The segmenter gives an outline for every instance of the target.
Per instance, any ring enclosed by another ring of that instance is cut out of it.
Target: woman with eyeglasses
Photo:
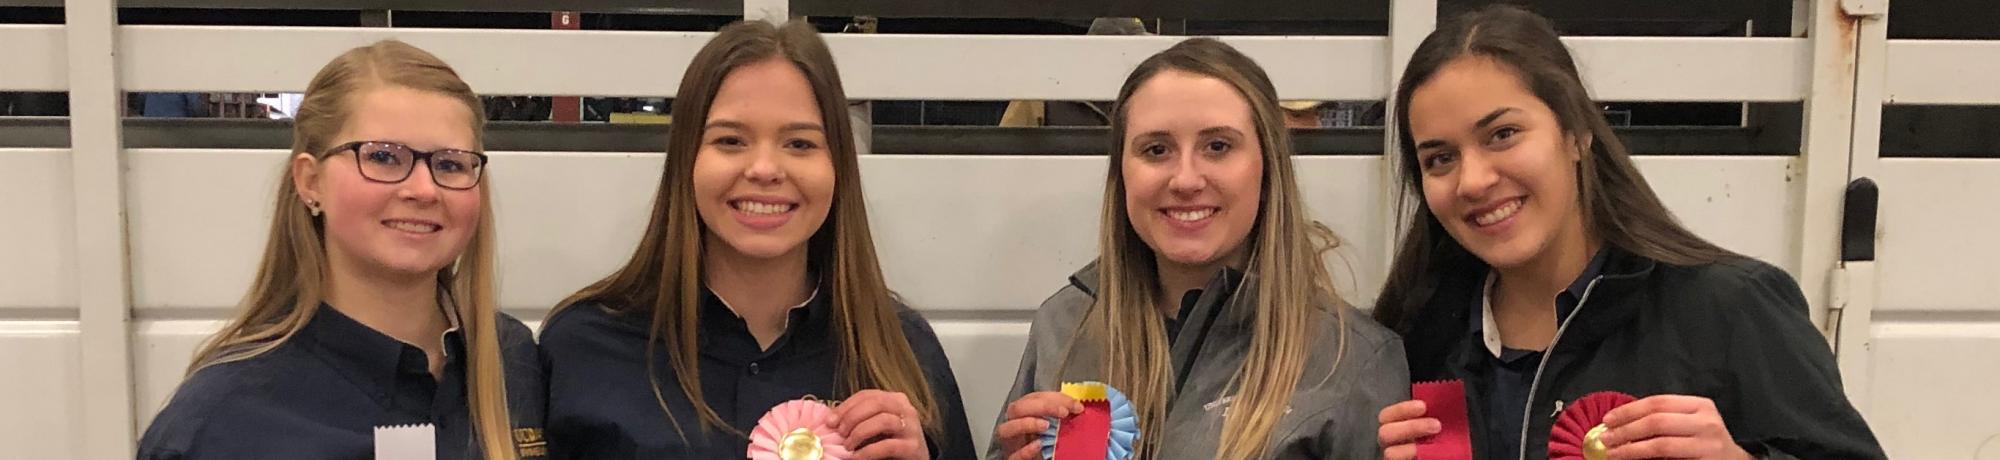
[[[368,458],[376,454],[377,429],[429,430],[436,459],[513,459],[545,456],[540,433],[545,392],[538,353],[526,326],[495,309],[493,215],[484,176],[488,159],[482,152],[483,124],[480,100],[449,66],[429,53],[400,42],[386,41],[348,51],[321,69],[309,85],[294,125],[293,155],[282,170],[266,253],[237,314],[196,352],[189,375],[142,437],[139,459]]]

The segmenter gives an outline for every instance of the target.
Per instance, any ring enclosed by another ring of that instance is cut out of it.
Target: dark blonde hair
[[[619,313],[651,315],[652,321],[647,353],[648,377],[664,411],[665,405],[651,360],[656,346],[663,345],[683,393],[697,410],[702,427],[736,432],[703,401],[698,371],[699,295],[702,287],[701,258],[706,231],[696,210],[692,178],[708,112],[724,79],[737,68],[771,59],[781,59],[799,68],[812,88],[832,155],[836,185],[829,217],[807,242],[807,268],[831,300],[831,324],[839,357],[837,372],[843,394],[871,388],[905,393],[922,416],[926,430],[934,437],[942,432],[938,402],[900,326],[896,299],[887,287],[878,262],[866,212],[855,141],[846,111],[847,103],[831,53],[810,23],[795,19],[780,27],[759,20],[727,25],[698,52],[688,68],[674,100],[666,164],[655,198],[651,219],[635,253],[620,270],[566,298],[556,311],[583,303],[599,303]],[[668,418],[684,437],[680,421]]]
[[[1255,276],[1255,283],[1241,287],[1236,295],[1255,295],[1257,303],[1249,349],[1231,384],[1235,400],[1220,432],[1217,458],[1238,459],[1262,458],[1310,359],[1311,347],[1322,331],[1314,330],[1312,316],[1326,305],[1340,305],[1321,255],[1338,243],[1332,232],[1307,216],[1291,161],[1292,145],[1272,82],[1254,61],[1217,39],[1197,38],[1184,41],[1143,61],[1122,85],[1114,111],[1108,171],[1101,216],[1098,264],[1101,282],[1094,304],[1075,339],[1095,342],[1101,348],[1107,383],[1128,393],[1138,408],[1144,443],[1139,447],[1142,458],[1154,449],[1166,417],[1171,368],[1162,315],[1154,305],[1161,296],[1154,251],[1139,238],[1126,209],[1122,162],[1130,97],[1154,76],[1171,71],[1190,73],[1226,82],[1248,102],[1263,158],[1262,192],[1255,226],[1245,244],[1250,246],[1247,273]],[[1347,321],[1341,308],[1332,309],[1339,322]],[[1337,329],[1341,344],[1344,355],[1345,333]]]
[[[327,294],[326,280],[330,273],[324,246],[324,222],[307,211],[291,178],[292,162],[287,162],[281,171],[270,232],[262,261],[236,316],[197,350],[189,374],[209,366],[257,357],[285,343],[308,323]],[[400,41],[387,40],[346,51],[323,67],[310,82],[294,122],[292,152],[322,158],[354,114],[353,105],[366,91],[396,87],[444,95],[464,104],[469,111],[476,142],[483,144],[483,107],[477,96],[452,68],[432,54]],[[478,189],[482,199],[479,220],[468,245],[453,265],[440,270],[436,276],[445,298],[464,322],[464,336],[471,353],[467,365],[468,404],[476,433],[488,458],[515,459],[500,350],[493,282],[495,233],[488,183]]]
[[[1442,24],[1418,46],[1397,89],[1395,128],[1399,135],[1399,199],[1403,204],[1422,197],[1422,177],[1408,111],[1411,96],[1445,66],[1462,58],[1488,58],[1514,73],[1537,99],[1550,107],[1567,138],[1589,143],[1577,146],[1582,154],[1576,178],[1586,231],[1613,247],[1653,260],[1676,265],[1694,265],[1736,256],[1685,229],[1661,202],[1633,163],[1629,154],[1587,92],[1573,58],[1547,19],[1511,5],[1493,5],[1458,16]],[[1404,235],[1373,316],[1385,325],[1406,332],[1415,325],[1404,324],[1434,295],[1441,278],[1484,264],[1449,235],[1427,206],[1413,206],[1415,213],[1403,224]]]

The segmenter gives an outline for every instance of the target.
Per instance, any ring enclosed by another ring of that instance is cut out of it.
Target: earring
[[[310,215],[314,217],[318,217],[321,215],[322,211],[318,202],[310,199],[303,200],[304,201]]]

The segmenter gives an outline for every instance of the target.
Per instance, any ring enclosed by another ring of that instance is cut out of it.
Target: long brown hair
[[[1127,78],[1117,99],[1111,131],[1109,166],[1101,215],[1098,265],[1100,284],[1093,307],[1073,340],[1090,340],[1101,348],[1107,383],[1128,393],[1138,407],[1142,431],[1139,457],[1147,457],[1160,437],[1172,388],[1170,362],[1162,315],[1155,305],[1162,296],[1154,253],[1139,237],[1126,210],[1122,163],[1130,97],[1145,83],[1163,72],[1178,71],[1214,78],[1229,84],[1248,102],[1262,151],[1263,165],[1261,200],[1251,238],[1242,243],[1250,247],[1246,271],[1255,281],[1238,289],[1237,295],[1255,295],[1256,306],[1249,349],[1231,384],[1235,395],[1219,438],[1217,458],[1243,459],[1262,458],[1299,382],[1319,333],[1310,319],[1326,305],[1343,305],[1335,293],[1321,255],[1338,243],[1330,230],[1307,217],[1291,161],[1292,145],[1272,82],[1254,61],[1224,43],[1207,37],[1186,40],[1143,61]],[[1348,320],[1338,307],[1332,309],[1339,323]],[[1345,332],[1339,338],[1344,355]]]
[[[843,394],[870,388],[905,393],[921,414],[926,429],[933,437],[942,432],[939,405],[901,328],[894,295],[886,286],[872,240],[846,98],[830,51],[811,24],[796,19],[780,27],[759,20],[727,25],[699,51],[688,68],[673,103],[668,151],[650,222],[634,254],[622,269],[566,298],[558,309],[592,302],[619,313],[651,315],[652,321],[647,348],[648,377],[664,412],[665,404],[650,356],[663,344],[681,391],[697,410],[701,426],[734,432],[703,399],[698,372],[699,294],[702,288],[701,257],[706,230],[697,213],[691,181],[707,114],[724,79],[736,68],[770,59],[783,59],[802,71],[814,92],[833,159],[836,185],[829,217],[807,242],[808,271],[831,297],[831,323],[838,349],[838,372]],[[685,436],[679,421],[667,415],[678,433]]]
[[[253,358],[281,346],[307,324],[325,298],[330,271],[324,247],[325,230],[321,218],[311,215],[301,200],[292,178],[292,162],[287,161],[281,171],[271,227],[262,261],[236,316],[198,349],[188,374],[209,366]],[[323,156],[354,114],[353,105],[365,91],[396,86],[443,95],[465,104],[471,115],[476,143],[483,145],[483,105],[475,94],[453,69],[432,54],[400,41],[387,40],[346,51],[323,67],[310,82],[294,121],[292,152]],[[436,276],[446,302],[457,310],[471,354],[467,367],[468,403],[477,436],[488,458],[515,459],[497,330],[494,283],[495,231],[488,180],[478,187],[482,203],[478,224],[467,247],[453,265],[440,270]]]
[[[1610,246],[1642,257],[1673,265],[1696,265],[1736,256],[1685,229],[1661,202],[1634,165],[1629,154],[1587,92],[1572,57],[1549,20],[1517,7],[1497,4],[1453,17],[1428,36],[1416,50],[1396,91],[1396,127],[1399,137],[1400,204],[1422,199],[1422,178],[1408,112],[1410,97],[1446,65],[1461,58],[1488,58],[1512,71],[1535,97],[1552,109],[1567,138],[1589,143],[1578,146],[1584,153],[1576,174],[1585,230]],[[1402,324],[1432,298],[1442,277],[1484,264],[1450,236],[1427,206],[1407,206],[1416,210],[1402,225],[1405,233],[1373,315],[1381,323],[1405,332],[1413,325]]]

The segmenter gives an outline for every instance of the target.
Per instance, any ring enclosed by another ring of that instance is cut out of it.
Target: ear
[[[310,153],[298,152],[292,158],[289,175],[299,199],[302,201],[321,202],[318,186],[318,180],[320,169],[316,156]]]
[[[1594,144],[1594,138],[1592,134],[1586,132],[1578,136],[1571,136],[1573,143],[1576,149],[1571,152],[1572,161],[1577,162],[1581,162],[1591,149]]]

